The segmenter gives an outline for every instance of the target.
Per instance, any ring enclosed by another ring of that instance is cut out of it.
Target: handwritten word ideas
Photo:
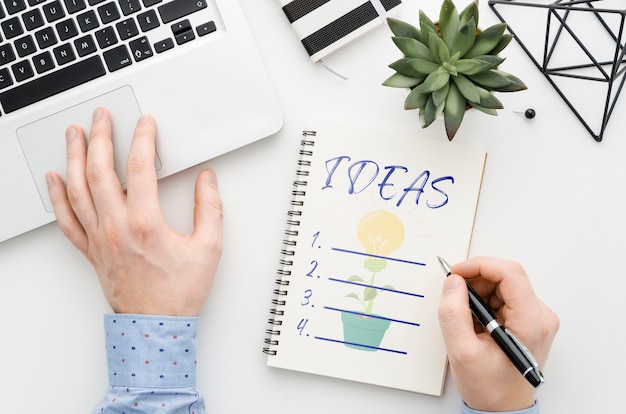
[[[416,172],[403,165],[385,165],[369,159],[353,161],[351,157],[346,155],[341,155],[325,160],[326,178],[322,190],[334,189],[344,191],[349,195],[359,194],[372,186],[376,186],[378,195],[383,201],[393,201],[396,207],[414,200],[415,205],[419,205],[423,195],[426,207],[433,209],[444,207],[449,201],[449,193],[456,180],[452,175],[433,177],[430,170],[424,170]]]

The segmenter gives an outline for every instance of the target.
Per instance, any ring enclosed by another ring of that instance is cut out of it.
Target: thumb
[[[449,354],[455,354],[457,350],[467,349],[471,342],[477,340],[468,299],[468,290],[465,280],[461,276],[454,274],[450,274],[444,281],[441,299],[438,310],[439,322],[447,349]]]
[[[211,170],[203,170],[197,178],[195,189],[194,229],[193,236],[200,236],[205,239],[209,238],[215,240],[221,241],[222,233],[223,207],[217,184],[217,179],[215,173]]]

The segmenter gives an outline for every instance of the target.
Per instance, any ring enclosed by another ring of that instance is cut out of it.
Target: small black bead
[[[532,119],[536,116],[536,112],[534,109],[530,108],[526,110],[524,114],[527,119]]]

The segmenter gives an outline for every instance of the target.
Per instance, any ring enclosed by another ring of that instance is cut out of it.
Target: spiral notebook
[[[313,62],[317,62],[336,50],[382,25],[388,13],[392,13],[396,11],[402,0],[276,0],[291,24],[292,28]]]
[[[467,257],[486,158],[485,151],[448,142],[423,139],[414,135],[335,125],[321,126],[317,130],[303,132],[289,209],[264,349],[270,366],[440,396],[446,372],[446,353],[438,322],[437,311],[444,275],[437,261],[437,254],[457,262]]]

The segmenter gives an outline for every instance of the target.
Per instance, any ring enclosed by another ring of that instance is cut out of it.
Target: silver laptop
[[[92,112],[96,106],[106,106],[112,113],[116,171],[123,183],[126,159],[135,123],[141,113],[151,113],[156,117],[158,126],[156,167],[161,178],[275,133],[283,126],[282,113],[238,1],[234,0],[0,0],[0,242],[55,220],[43,175],[51,169],[65,175],[65,128],[72,123],[79,123],[88,132]]]

